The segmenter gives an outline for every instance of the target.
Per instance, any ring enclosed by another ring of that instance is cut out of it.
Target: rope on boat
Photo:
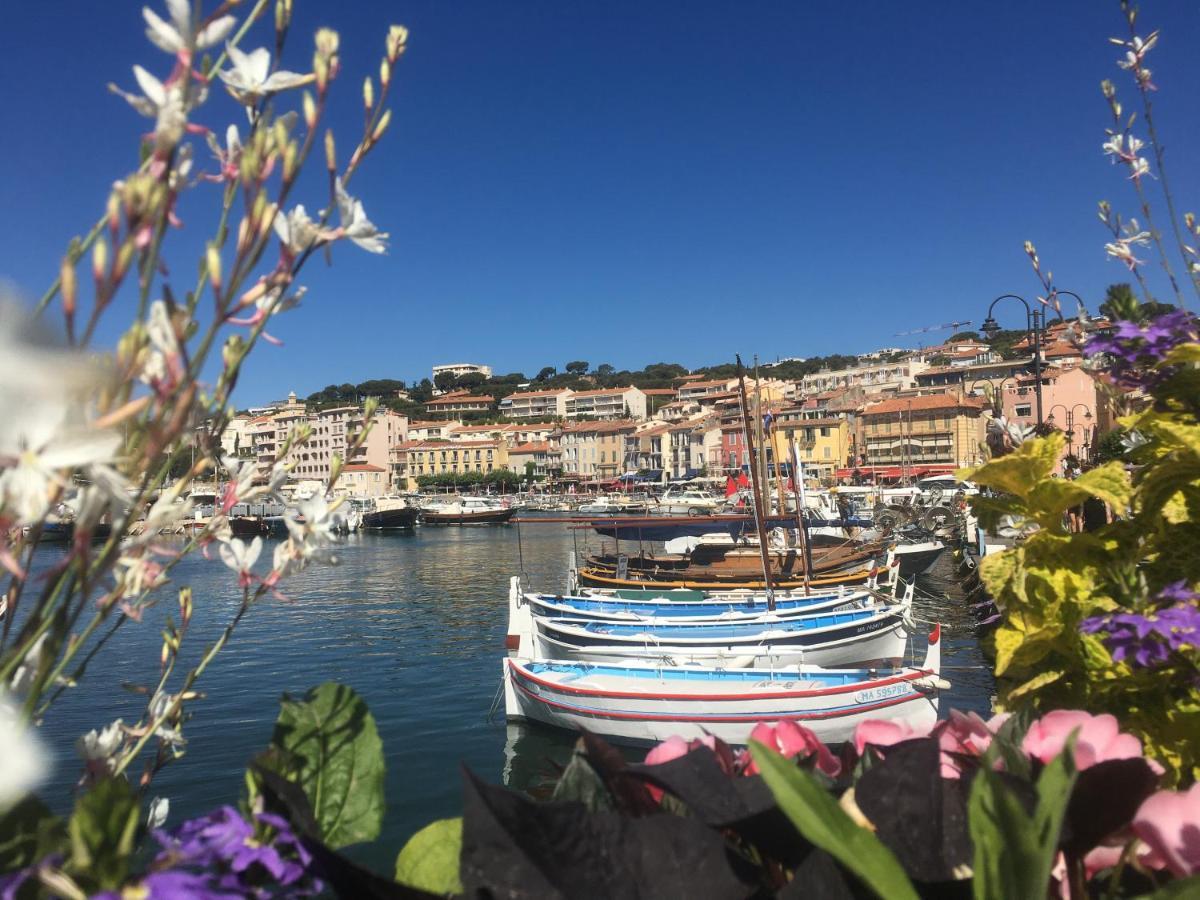
[[[495,716],[501,704],[504,691],[504,681],[506,676],[502,675],[499,681],[497,689],[487,714],[486,720],[486,724],[492,724],[495,720]]]

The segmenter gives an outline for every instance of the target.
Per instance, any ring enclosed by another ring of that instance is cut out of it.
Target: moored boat
[[[411,506],[401,498],[379,498],[362,510],[361,519],[361,527],[365,529],[378,530],[401,529],[414,529],[421,515],[419,507]]]
[[[436,500],[421,507],[421,519],[425,524],[440,525],[504,524],[511,519],[516,510],[491,497],[464,496]]]
[[[795,721],[813,730],[823,742],[834,744],[850,740],[859,722],[881,719],[903,723],[920,732],[936,722],[939,693],[950,686],[940,676],[940,628],[934,628],[921,666],[886,669],[827,669],[811,666],[770,669],[726,669],[611,662],[602,664],[546,660],[520,655],[532,649],[531,642],[509,643],[516,650],[502,663],[507,717],[510,722],[528,719],[574,731],[585,729],[617,742],[639,744],[660,742],[674,735],[696,739],[712,734],[733,745],[744,745],[757,722]]]

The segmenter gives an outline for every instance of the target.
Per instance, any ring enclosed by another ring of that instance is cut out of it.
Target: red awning
[[[922,476],[953,473],[959,467],[953,464],[922,464],[905,467],[895,466],[874,466],[866,465],[855,468],[841,468],[836,471],[836,476],[840,478],[852,477],[856,473],[863,476],[872,475],[882,478],[899,478],[907,475]]]

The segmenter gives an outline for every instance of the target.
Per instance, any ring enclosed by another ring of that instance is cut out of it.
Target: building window
[[[1026,417],[1031,416],[1032,413],[1031,404],[1019,404],[1014,406],[1014,415],[1020,417]]]

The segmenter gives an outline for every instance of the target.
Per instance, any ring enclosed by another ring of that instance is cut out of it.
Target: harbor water
[[[352,534],[337,549],[337,565],[317,565],[281,586],[287,600],[269,597],[249,612],[227,646],[196,686],[204,696],[190,704],[185,757],[167,766],[155,779],[152,793],[171,799],[170,825],[239,798],[245,765],[268,743],[282,693],[300,695],[320,682],[337,681],[350,685],[368,701],[383,741],[387,764],[387,809],[382,839],[354,855],[389,873],[398,847],[424,823],[460,812],[462,766],[486,779],[538,794],[554,779],[554,762],[566,762],[572,745],[571,736],[541,727],[505,726],[502,707],[488,720],[500,684],[509,576],[523,571],[526,584],[543,590],[563,591],[569,558],[582,536],[557,524],[492,527],[423,527],[412,533]],[[95,656],[80,686],[67,690],[48,715],[43,728],[58,753],[51,780],[41,794],[58,809],[68,809],[80,765],[69,749],[77,736],[119,718],[135,722],[145,698],[134,691],[157,681],[162,626],[168,614],[178,620],[174,587],[193,586],[195,611],[181,663],[191,666],[236,612],[240,597],[235,576],[217,560],[196,554],[180,562],[155,609],[148,610],[140,623],[127,621]],[[953,685],[941,707],[988,713],[993,689],[990,672],[978,648],[971,615],[947,551],[932,572],[918,580],[917,619],[943,622],[945,676]],[[47,546],[38,551],[37,569],[46,570],[61,558],[61,551]]]

